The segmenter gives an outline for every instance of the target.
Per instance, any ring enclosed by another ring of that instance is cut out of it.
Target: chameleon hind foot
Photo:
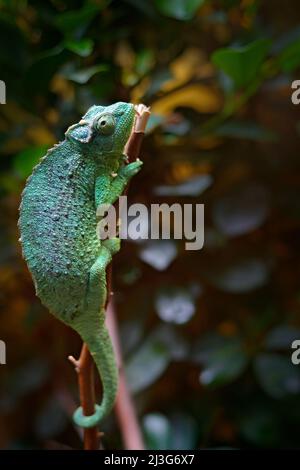
[[[116,237],[108,239],[102,241],[102,245],[107,249],[108,249],[112,256],[118,252],[119,252],[120,248],[121,242],[120,238]]]
[[[87,416],[83,414],[83,409],[81,406],[76,409],[73,415],[73,420],[76,425],[85,428],[89,428],[94,427],[101,421],[102,417],[101,407],[99,405],[95,404],[95,410],[94,414]]]

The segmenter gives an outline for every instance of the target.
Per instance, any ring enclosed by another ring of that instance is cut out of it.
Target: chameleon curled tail
[[[74,422],[79,426],[86,428],[92,427],[98,424],[110,411],[114,404],[116,396],[118,383],[118,372],[111,340],[107,329],[104,323],[106,318],[103,310],[87,325],[84,321],[73,326],[81,336],[82,340],[86,343],[98,369],[101,378],[103,395],[101,405],[96,405],[94,415],[84,417],[82,407],[77,408],[73,416]]]

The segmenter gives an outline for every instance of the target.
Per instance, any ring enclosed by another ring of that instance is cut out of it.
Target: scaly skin
[[[113,256],[119,249],[119,239],[100,241],[96,233],[96,211],[99,204],[113,204],[122,193],[130,178],[140,170],[142,162],[138,161],[125,165],[123,150],[132,128],[135,112],[132,104],[124,103],[117,103],[108,107],[96,106],[91,107],[79,123],[72,126],[67,130],[65,140],[49,150],[27,181],[22,197],[19,223],[23,254],[33,278],[37,294],[45,306],[58,318],[78,332],[90,350],[100,374],[103,386],[103,397],[101,405],[96,407],[95,414],[90,417],[83,417],[81,407],[74,413],[74,419],[77,424],[84,427],[92,427],[110,412],[115,400],[117,390],[118,374],[110,338],[106,328],[104,307],[107,295],[106,288],[106,269]]]

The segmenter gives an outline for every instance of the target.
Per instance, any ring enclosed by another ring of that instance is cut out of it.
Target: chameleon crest
[[[65,140],[49,150],[28,179],[22,195],[19,224],[23,254],[33,279],[37,294],[45,306],[58,318],[78,332],[89,348],[101,377],[103,388],[103,398],[100,406],[96,407],[95,414],[91,416],[83,416],[81,407],[75,412],[74,419],[77,424],[84,427],[92,427],[110,412],[115,400],[117,390],[118,374],[110,338],[105,325],[106,279],[106,269],[113,256],[120,248],[120,240],[116,238],[103,241],[98,239],[96,231],[97,222],[96,215],[97,207],[101,204],[113,204],[121,194],[132,176],[140,170],[142,162],[138,160],[127,165],[123,150],[128,139],[134,122],[135,110],[132,104],[120,102],[107,107],[93,105],[78,123],[71,126],[65,133]]]

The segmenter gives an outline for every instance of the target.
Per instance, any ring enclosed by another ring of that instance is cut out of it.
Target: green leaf
[[[134,353],[129,360],[126,367],[126,375],[128,383],[132,392],[136,393],[142,391],[154,382],[161,376],[168,366],[171,359],[171,353],[163,338],[162,338],[154,332],[146,339],[140,348],[136,351]]]
[[[254,370],[258,381],[265,392],[273,398],[277,399],[281,399],[289,395],[295,395],[300,393],[300,370],[292,364],[290,356],[284,356],[279,354],[265,353],[256,357],[254,363]]]
[[[247,87],[258,75],[262,65],[263,61],[267,54],[271,44],[269,40],[261,39],[244,46],[223,48],[214,52],[212,56],[212,62],[233,80],[235,84],[238,88],[243,87]]]
[[[68,51],[64,50],[62,45],[58,45],[57,47],[45,51],[38,55],[32,63],[26,72],[24,79],[24,87],[26,90],[27,95],[35,95],[39,91],[45,91],[45,93],[49,91],[49,84],[54,75],[66,60],[69,53]]]
[[[108,70],[108,66],[105,64],[101,64],[78,70],[74,71],[64,70],[61,74],[66,78],[75,82],[79,84],[84,84],[88,82],[93,76],[101,72],[105,72]]]
[[[91,39],[87,38],[86,39],[82,39],[77,41],[73,40],[66,40],[64,44],[67,49],[73,52],[82,57],[86,57],[90,55],[91,54],[93,49],[94,43]]]
[[[196,13],[200,6],[202,6],[205,2],[205,0],[155,0],[156,7],[162,14],[178,20],[186,21],[192,19]]]
[[[183,324],[187,322],[192,318],[196,311],[195,300],[192,294],[186,289],[171,287],[163,289],[161,289],[158,293],[155,300],[155,305],[158,316],[164,321],[166,322],[178,324]]]
[[[80,9],[76,10],[67,11],[60,14],[56,17],[55,22],[56,27],[62,31],[65,34],[69,36],[79,32],[83,30],[101,10],[105,7],[107,2],[102,2],[102,8],[98,5],[89,4]]]
[[[226,337],[215,334],[210,334],[201,339],[197,345],[194,354],[195,362],[200,362],[203,366],[200,376],[200,381],[203,385],[210,386],[218,386],[226,384],[232,381],[242,374],[248,363],[248,359],[242,341],[239,337]]]
[[[16,155],[14,159],[13,164],[14,169],[19,176],[24,179],[28,177],[31,173],[34,166],[39,162],[40,158],[44,156],[48,148],[48,145],[44,145],[40,146],[34,147],[29,147],[23,150]]]
[[[269,409],[264,405],[253,406],[249,409],[245,410],[245,414],[240,421],[240,429],[242,436],[252,444],[266,448],[274,446],[274,442],[279,442],[280,436],[280,424],[276,415],[273,409]]]
[[[176,413],[169,418],[172,430],[172,437],[171,450],[186,450],[195,449],[197,445],[198,423],[193,417],[186,414],[179,412],[181,413]]]
[[[148,449],[155,450],[184,450],[195,449],[197,442],[197,424],[191,416],[181,413],[177,413],[167,418],[167,417],[159,413],[152,413],[146,415],[143,417],[142,426],[144,433],[146,445]]]
[[[162,271],[168,268],[169,266],[177,256],[177,247],[175,243],[171,240],[150,240],[145,243],[139,252],[139,256],[143,261],[159,271]]]
[[[3,17],[0,17],[0,57],[1,79],[7,80],[10,72],[17,71],[19,74],[26,62],[27,54],[24,35],[22,33],[22,29],[12,22]],[[9,87],[14,86],[14,81],[12,80]]]
[[[170,449],[172,440],[172,432],[171,425],[169,421],[164,415],[157,413],[152,413],[144,416],[142,425],[144,431],[146,444],[148,449],[155,450],[165,450]]]
[[[283,349],[291,350],[291,346],[293,341],[300,338],[300,329],[289,325],[280,325],[271,330],[267,335],[265,339],[265,347],[269,350],[278,350]]]
[[[284,72],[291,72],[295,70],[300,64],[300,39],[297,39],[296,41],[291,44],[288,45],[280,54],[278,58],[278,62],[280,67],[281,67]]]
[[[248,258],[244,259],[238,259],[232,262],[228,265],[220,265],[215,268],[208,271],[207,274],[208,279],[217,287],[225,292],[238,293],[245,293],[261,287],[267,282],[269,275],[269,268],[267,264],[264,260],[256,258]]]

